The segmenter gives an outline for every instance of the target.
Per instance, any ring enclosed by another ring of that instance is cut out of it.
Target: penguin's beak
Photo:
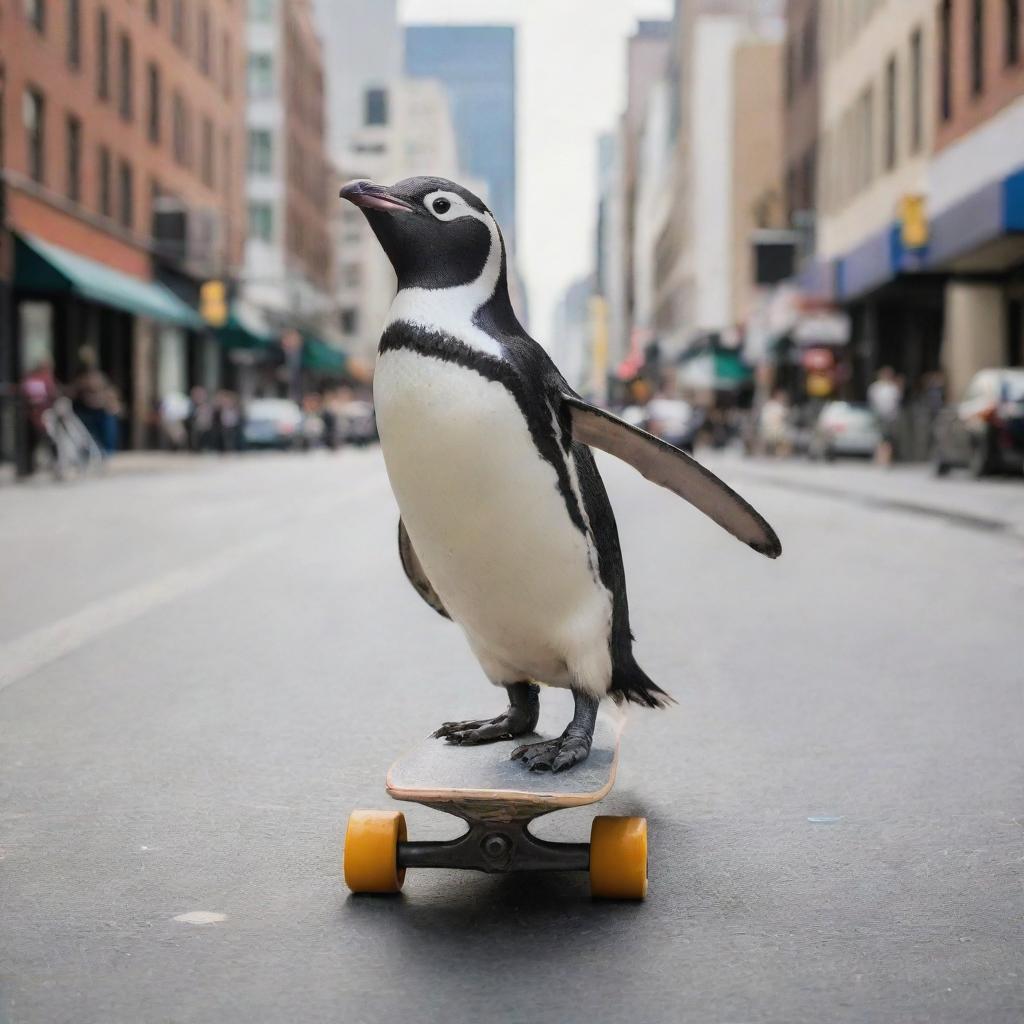
[[[354,180],[343,186],[339,193],[340,198],[346,199],[361,208],[370,210],[412,212],[414,208],[411,204],[390,193],[388,189],[365,180]]]

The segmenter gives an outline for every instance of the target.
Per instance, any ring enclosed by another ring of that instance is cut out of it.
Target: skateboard
[[[345,884],[355,893],[398,893],[410,868],[470,869],[491,873],[541,871],[588,871],[593,896],[601,899],[644,899],[647,891],[647,821],[640,817],[597,816],[593,819],[590,843],[549,842],[532,835],[528,826],[537,816],[601,801],[613,787],[618,763],[621,726],[600,715],[588,760],[560,774],[531,772],[508,756],[516,746],[547,737],[535,735],[481,746],[454,746],[437,739],[426,739],[392,764],[386,776],[386,790],[393,799],[416,802],[463,819],[469,828],[457,839],[440,841],[409,841],[404,814],[398,811],[354,810],[349,818],[344,847]]]

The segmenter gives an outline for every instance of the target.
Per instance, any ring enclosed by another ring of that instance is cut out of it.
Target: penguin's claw
[[[591,740],[589,736],[567,734],[557,738],[519,746],[509,755],[512,759],[522,761],[531,772],[541,772],[546,771],[559,772],[565,770],[582,761],[589,755]]]
[[[446,722],[432,734],[432,738],[442,738],[454,745],[475,745],[512,739],[531,731],[532,725],[527,716],[514,707],[491,720],[473,720],[458,722]]]

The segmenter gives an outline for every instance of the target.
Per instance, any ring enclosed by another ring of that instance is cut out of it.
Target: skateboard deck
[[[528,820],[551,811],[594,803],[604,798],[613,786],[617,769],[622,723],[600,713],[596,725],[590,755],[585,761],[559,773],[529,771],[522,762],[511,760],[510,753],[518,746],[557,736],[559,731],[547,729],[511,740],[477,746],[457,746],[429,737],[396,760],[387,772],[386,785],[388,794],[395,799],[420,803],[471,820],[496,821]]]
[[[409,840],[404,814],[398,811],[356,810],[349,816],[344,849],[344,872],[347,885],[355,893],[396,893],[402,888],[408,869],[464,869],[487,872],[588,871],[593,897],[642,900],[647,893],[647,821],[641,817],[594,817],[589,843],[550,842],[533,835],[528,826],[535,817],[554,811],[594,803],[606,797],[615,782],[622,722],[601,713],[597,721],[589,758],[562,773],[530,772],[523,763],[509,758],[517,745],[553,738],[560,733],[555,721],[542,719],[540,732],[511,740],[477,746],[456,746],[434,738],[425,739],[392,764],[386,776],[386,791],[395,799],[415,802],[465,819],[468,829],[450,840]]]

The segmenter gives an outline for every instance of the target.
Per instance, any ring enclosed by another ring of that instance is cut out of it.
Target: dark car
[[[953,467],[965,467],[976,477],[1011,470],[1020,471],[1024,466],[1024,369],[1016,368],[987,369],[976,374],[960,403],[943,409],[936,420],[933,436],[933,467],[936,475],[943,476]]]

